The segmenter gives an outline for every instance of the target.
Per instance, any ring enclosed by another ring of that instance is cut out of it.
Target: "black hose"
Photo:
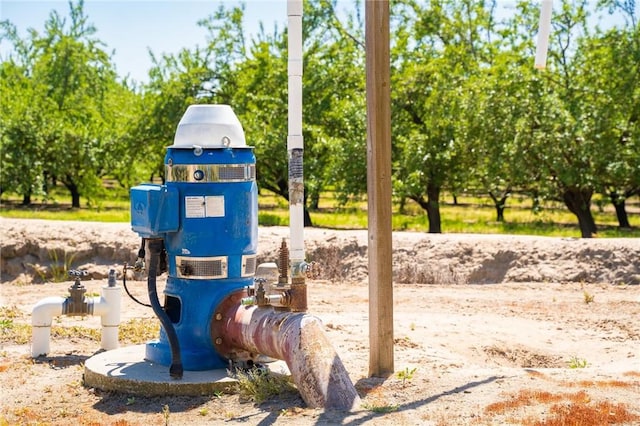
[[[177,334],[173,325],[169,317],[160,304],[157,293],[156,278],[156,274],[159,262],[160,255],[164,246],[162,239],[149,239],[150,260],[148,274],[148,293],[152,309],[160,321],[167,335],[171,349],[172,361],[169,372],[171,377],[175,379],[181,379],[183,375],[183,366],[181,360],[180,346]]]
[[[143,306],[148,307],[152,307],[151,304],[148,304],[141,301],[134,296],[129,290],[127,286],[126,279],[127,268],[127,264],[125,262],[123,270],[123,285],[126,292],[129,297],[135,302]]]

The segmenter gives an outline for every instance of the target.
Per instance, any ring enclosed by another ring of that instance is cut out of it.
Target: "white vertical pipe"
[[[289,196],[290,218],[290,257],[292,273],[292,277],[302,274],[299,266],[304,262],[305,257],[304,238],[304,194],[303,171],[303,153],[304,147],[302,131],[302,83],[303,65],[302,42],[302,24],[303,0],[287,0],[288,26],[288,131],[287,146],[289,158]]]
[[[535,69],[543,69],[546,67],[547,55],[548,50],[551,25],[552,9],[552,0],[542,0],[541,5],[538,36],[535,60]]]
[[[121,302],[121,287],[117,286],[104,286],[102,289],[102,298],[94,298],[93,305],[93,315],[99,315],[101,318],[102,331],[101,329],[101,348],[107,350],[115,349],[119,347],[119,341],[118,336],[120,320]]]

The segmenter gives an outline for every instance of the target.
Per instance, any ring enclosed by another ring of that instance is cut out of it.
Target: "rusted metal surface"
[[[279,251],[278,262],[279,275],[278,284],[280,286],[286,286],[288,283],[289,257],[289,253],[286,242],[283,238]]]
[[[259,354],[285,361],[290,369],[293,380],[307,405],[314,408],[350,409],[360,404],[360,399],[341,360],[323,331],[322,325],[319,319],[308,314],[283,311],[277,311],[270,307],[248,306],[240,306],[240,300],[247,295],[245,291],[239,291],[229,296],[217,309],[212,322],[212,340],[216,342],[221,338],[221,343],[216,345],[216,349],[224,356],[234,360],[242,353]],[[221,320],[215,320],[219,312],[223,315]]]
[[[304,277],[294,277],[291,281],[291,286],[289,291],[290,295],[290,299],[289,306],[292,312],[307,312],[307,285]]]

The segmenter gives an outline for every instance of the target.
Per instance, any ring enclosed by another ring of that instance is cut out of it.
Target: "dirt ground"
[[[369,378],[369,331],[367,265],[367,231],[304,230],[308,257],[323,266],[321,279],[309,282],[309,312],[323,320],[326,334],[340,356],[362,400],[362,406],[349,412],[307,408],[297,393],[257,404],[244,401],[234,394],[193,397],[140,397],[83,387],[83,362],[99,350],[99,342],[80,336],[52,338],[49,356],[31,359],[29,342],[20,344],[6,337],[4,329],[9,323],[30,324],[32,306],[46,296],[64,296],[71,282],[46,283],[56,262],[89,271],[92,278],[84,283],[89,293],[98,293],[110,268],[134,259],[140,241],[127,224],[113,224],[1,219],[2,259],[0,358],[0,425],[195,425],[206,424],[285,425],[484,425],[507,424],[546,425],[640,425],[640,242],[636,239],[568,239],[533,237],[394,233],[394,374],[386,378]],[[259,261],[275,261],[278,244],[289,235],[287,228],[259,228]],[[124,295],[121,321],[140,318],[156,321],[151,310],[136,304]],[[59,317],[54,324],[66,327],[80,326],[100,329],[99,317]],[[132,288],[144,297],[145,282],[132,282]]]

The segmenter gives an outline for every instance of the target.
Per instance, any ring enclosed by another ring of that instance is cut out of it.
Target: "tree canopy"
[[[412,200],[427,213],[430,232],[442,232],[440,205],[444,191],[455,194],[471,191],[489,196],[496,207],[496,220],[504,220],[509,197],[517,192],[531,196],[535,203],[545,199],[561,200],[576,217],[582,236],[591,237],[598,231],[590,209],[594,195],[599,193],[613,204],[621,227],[629,227],[625,201],[640,194],[640,31],[636,6],[633,0],[561,1],[554,10],[548,67],[542,71],[532,68],[539,9],[529,1],[519,1],[508,16],[499,12],[496,0],[400,0],[392,3],[392,103],[394,196],[398,203]],[[128,187],[141,181],[164,177],[164,148],[171,144],[178,121],[188,106],[195,103],[222,103],[231,105],[242,123],[249,144],[256,148],[258,186],[287,199],[287,29],[262,30],[249,41],[243,29],[245,6],[218,7],[198,23],[207,33],[203,46],[186,46],[177,54],[152,55],[148,81],[136,86],[116,75],[112,57],[79,1],[70,3],[67,17],[52,11],[41,34],[32,29],[21,38],[12,22],[1,21],[0,36],[11,44],[13,52],[0,63],[0,192],[19,194],[27,205],[37,196],[46,199],[50,186],[60,183],[68,189],[73,207],[80,207],[81,196],[91,202],[99,198],[106,176]],[[366,196],[366,124],[364,26],[359,0],[339,10],[337,0],[304,1],[304,48],[303,105],[305,152],[305,200],[308,211],[317,208],[323,193],[331,188],[341,203]],[[617,16],[616,26],[597,21],[595,15]]]

